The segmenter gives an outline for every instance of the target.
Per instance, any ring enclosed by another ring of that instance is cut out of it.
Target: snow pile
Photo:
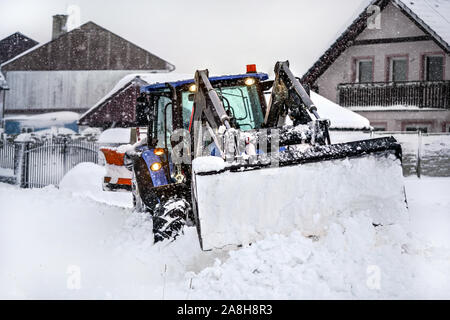
[[[371,219],[363,215],[357,215],[351,218],[346,217],[331,225],[326,236],[318,240],[305,238],[300,232],[294,232],[287,236],[273,235],[246,248],[230,253],[229,259],[224,262],[217,260],[214,266],[207,268],[193,278],[193,291],[190,296],[194,299],[203,297],[207,291],[209,299],[316,299],[327,298],[340,299],[396,297],[409,297],[413,295],[409,281],[413,275],[413,265],[408,265],[408,258],[405,249],[408,238],[403,229],[396,227],[390,227],[377,230],[373,227]],[[382,275],[379,282],[376,276],[371,283],[371,273],[379,271]],[[383,243],[382,237],[391,239],[388,243]]]
[[[210,156],[206,156],[204,157],[199,157],[193,160],[192,165],[193,171],[197,173],[202,172],[220,171],[226,168],[227,164],[226,163],[221,157]]]
[[[305,238],[297,230],[285,236],[272,235],[247,247],[233,251],[223,250],[204,252],[200,250],[195,228],[185,228],[185,234],[176,241],[153,244],[152,221],[150,216],[117,206],[108,205],[52,187],[40,189],[21,189],[0,183],[0,284],[0,298],[71,299],[187,299],[243,298],[256,299],[282,298],[300,299],[325,298],[329,299],[350,298],[366,299],[379,298],[450,298],[450,241],[448,233],[450,229],[450,202],[447,191],[450,187],[450,178],[406,179],[413,231],[425,240],[417,241],[418,237],[409,235],[410,228],[407,224],[374,228],[369,217],[364,212],[351,216],[344,216],[331,223],[326,234],[318,239]]]
[[[112,128],[106,130],[101,133],[98,139],[98,143],[101,144],[129,144],[131,139],[131,129],[129,128]]]
[[[310,95],[312,100],[316,106],[319,114],[322,118],[331,120],[331,129],[352,129],[367,130],[371,128],[369,120],[362,116],[346,108],[344,108],[337,104],[316,93],[311,91]]]
[[[126,219],[124,208],[110,206],[85,198],[78,198],[66,192],[62,192],[51,186],[40,189],[19,189],[9,185],[0,184],[0,202],[2,206],[0,213],[0,297],[9,299],[94,298],[106,298],[110,296],[108,286],[118,286],[119,275],[128,274],[130,282],[134,273],[141,275],[147,272],[143,266],[115,257],[112,250],[104,242]],[[81,290],[74,290],[78,285],[76,279],[70,277],[79,274],[81,278]],[[123,282],[121,288],[130,294]]]
[[[62,191],[69,192],[76,196],[86,197],[96,201],[113,205],[128,207],[132,207],[132,200],[131,193],[102,191],[102,183],[107,170],[103,167],[93,163],[80,163],[68,172],[66,174],[59,183],[59,187]]]

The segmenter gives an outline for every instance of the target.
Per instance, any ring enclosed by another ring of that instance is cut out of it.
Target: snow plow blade
[[[315,146],[303,152],[289,151],[280,152],[277,156],[279,162],[278,167],[271,167],[270,163],[231,165],[218,170],[213,170],[193,164],[193,181],[194,211],[202,250],[220,249],[230,245],[245,245],[263,238],[270,233],[288,234],[297,229],[305,236],[322,236],[332,221],[339,217],[366,214],[375,226],[395,224],[407,218],[407,208],[403,180],[401,161],[401,147],[394,137],[358,141],[333,145]]]

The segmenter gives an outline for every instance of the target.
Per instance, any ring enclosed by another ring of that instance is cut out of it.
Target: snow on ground
[[[10,177],[14,176],[14,171],[13,169],[5,168],[1,168],[0,166],[0,176],[3,176]]]
[[[224,298],[332,298],[450,298],[450,219],[449,178],[405,178],[411,224],[374,229],[369,218],[362,214],[338,220],[331,226],[327,235],[319,239],[305,238],[296,231],[287,236],[273,235],[244,248],[225,251],[201,252],[195,228],[186,228],[186,233],[173,243],[166,242],[153,245],[152,224],[149,215],[134,213],[129,207],[129,199],[117,199],[114,205],[108,204],[100,189],[102,185],[87,180],[97,181],[101,170],[92,165],[77,169],[81,179],[66,177],[60,188],[23,189],[0,183],[0,298],[101,298],[199,299]],[[120,197],[121,193],[110,193]]]
[[[106,168],[92,163],[80,163],[68,172],[59,183],[60,190],[72,193],[72,195],[84,197],[92,199],[98,202],[130,208],[132,207],[132,195],[128,192],[106,192],[102,190],[102,182],[106,173]]]

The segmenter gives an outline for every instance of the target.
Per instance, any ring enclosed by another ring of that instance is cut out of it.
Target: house
[[[17,32],[1,40],[0,41],[0,64],[1,64],[34,47],[38,44],[38,42],[26,36],[19,32]]]
[[[36,114],[63,111],[69,111],[81,113],[86,111],[112,89],[117,82],[127,74],[143,72],[156,73],[166,73],[174,70],[175,66],[104,28],[92,22],[88,22],[73,30],[66,31],[67,15],[55,15],[53,19],[53,32],[51,41],[35,47],[5,62],[1,66],[10,90],[5,93],[5,115]]]
[[[1,40],[0,41],[0,64],[11,59],[20,54],[30,49],[38,44],[38,42],[26,36],[19,32],[17,32]],[[9,88],[5,78],[0,67],[0,121],[3,117],[4,111],[3,105],[4,106],[6,95],[6,90],[9,90]]]
[[[377,130],[400,131],[450,132],[450,1],[440,0],[374,0],[346,29],[331,46],[307,72],[302,78],[302,82],[308,84],[323,96],[362,115],[370,120],[371,125]]]
[[[155,83],[162,83],[192,78],[192,75],[171,73],[161,74],[142,73],[140,74],[130,74],[121,79],[110,92],[103,97],[85,113],[80,118],[79,125],[84,126],[104,128],[103,129],[114,127],[131,127],[135,126],[136,114],[136,101],[140,93],[140,88]]]

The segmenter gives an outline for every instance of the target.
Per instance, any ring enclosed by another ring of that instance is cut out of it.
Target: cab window
[[[238,128],[244,131],[261,128],[263,121],[263,114],[256,85],[247,86],[234,86],[217,88],[216,91],[221,99],[221,100],[226,111],[236,122]],[[193,94],[187,91],[182,93],[183,126],[186,130],[189,126],[193,105],[193,99],[188,97]]]
[[[158,112],[157,127],[157,136],[158,142],[156,146],[162,148],[166,146],[166,140],[167,142],[167,146],[169,149],[171,148],[170,137],[173,130],[172,119],[172,101],[168,97],[160,96],[157,103]]]

